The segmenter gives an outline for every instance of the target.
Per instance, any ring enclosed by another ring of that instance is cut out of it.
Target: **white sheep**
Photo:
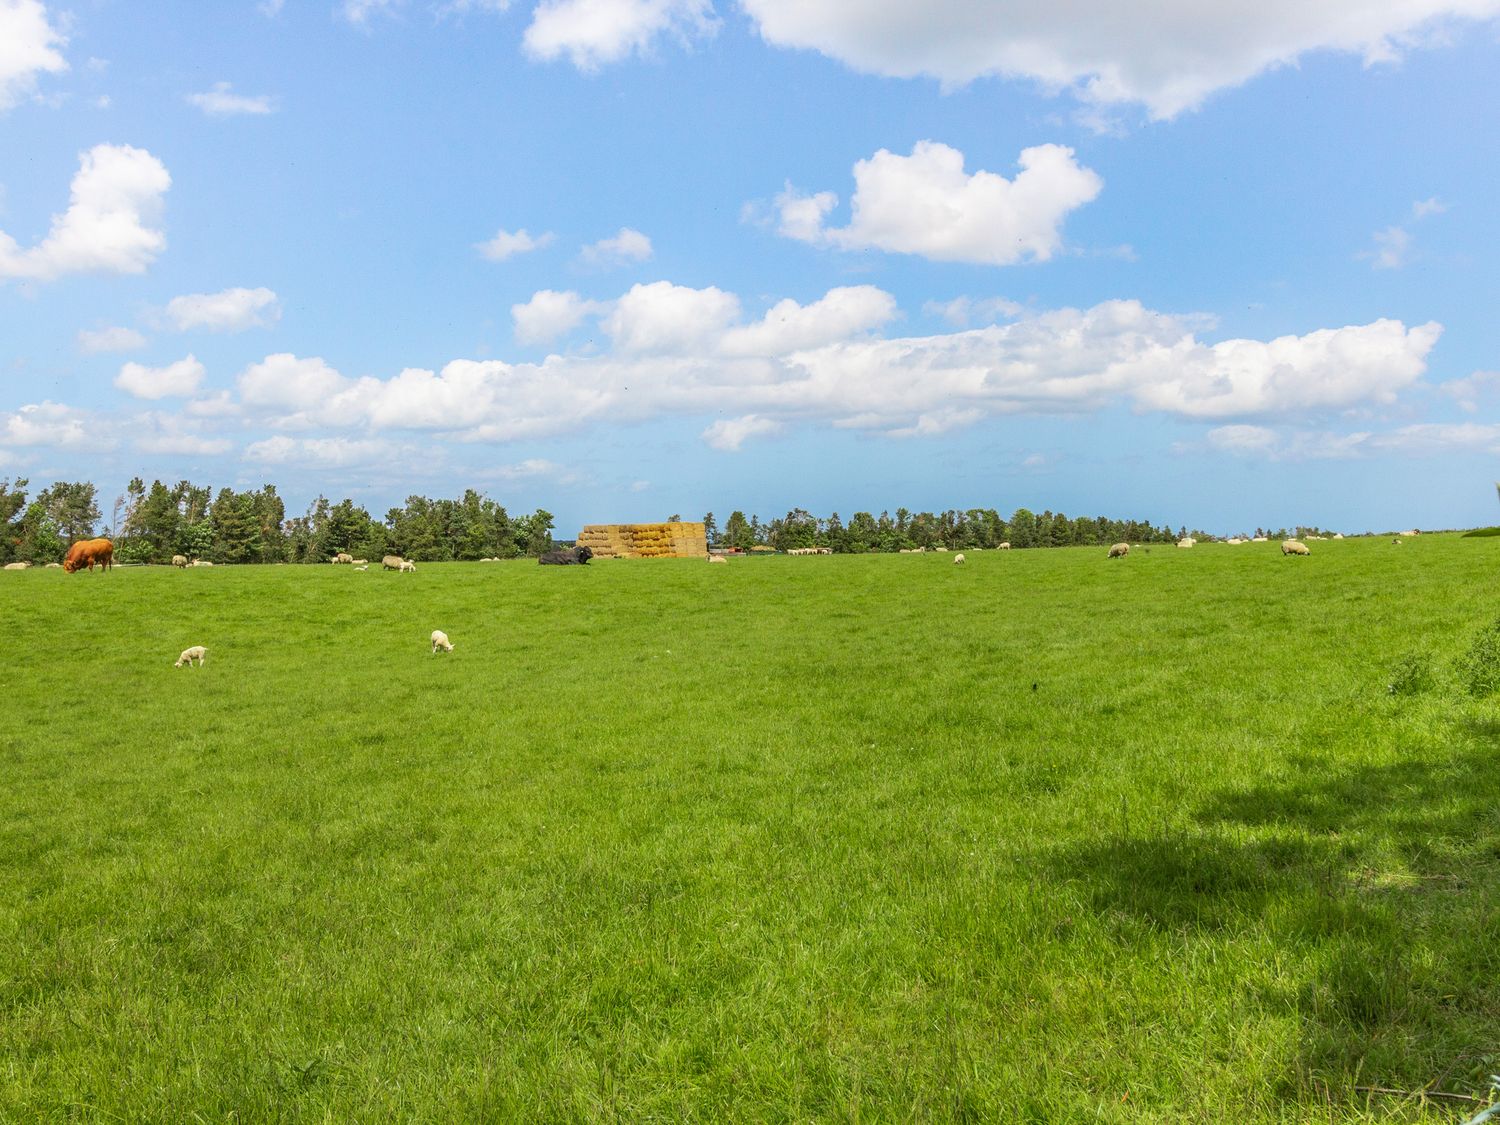
[[[356,566],[352,569],[357,572],[363,572],[369,570],[368,564],[361,566]]]
[[[7,571],[21,571],[29,568],[31,564],[27,562],[12,562],[4,565],[3,569]]]
[[[352,565],[358,569],[366,569],[368,566],[368,560],[362,559],[352,559]]]
[[[199,667],[204,664],[206,657],[206,646],[199,645],[190,647],[182,651],[173,667],[192,666],[196,663]]]
[[[173,556],[171,561],[173,566],[177,568],[186,568],[188,565],[188,559],[184,556],[179,554]]]
[[[954,564],[961,565],[965,563],[965,557],[963,553],[957,553],[953,560]]]
[[[1196,540],[1192,537],[1184,537],[1177,542],[1176,546],[1179,548],[1193,548],[1196,544]]]
[[[1011,546],[1010,542],[1006,541],[1000,543],[997,549],[1004,550],[1010,550]]]
[[[727,560],[724,556],[718,555],[709,555],[706,560],[710,563],[727,564]]]
[[[416,569],[414,562],[403,559],[399,566],[399,572],[404,573],[409,572],[414,573]]]
[[[440,650],[450,653],[454,651],[454,646],[444,631],[440,630],[434,630],[431,634],[432,653],[435,654]]]
[[[1124,542],[1112,545],[1109,549],[1107,558],[1124,557],[1128,555],[1130,548],[1129,544]]]

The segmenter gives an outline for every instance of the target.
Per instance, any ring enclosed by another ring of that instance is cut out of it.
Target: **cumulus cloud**
[[[589,265],[604,268],[650,260],[653,254],[653,246],[648,236],[632,228],[622,228],[616,235],[584,247],[579,254],[582,260]]]
[[[744,442],[750,438],[775,434],[783,428],[776,420],[752,414],[733,419],[716,421],[703,431],[702,437],[709,446],[722,451],[737,452],[742,448]]]
[[[391,14],[399,5],[399,0],[343,0],[338,10],[344,19],[357,27],[365,27],[373,16],[386,15]]]
[[[530,252],[543,248],[553,241],[554,235],[549,232],[533,237],[524,228],[513,233],[500,229],[492,240],[475,244],[481,255],[492,261],[504,261],[516,255]]]
[[[684,44],[714,35],[718,26],[710,0],[543,0],[537,6],[523,39],[525,51],[536,59],[551,60],[566,56],[579,70],[592,71],[635,54],[646,55],[660,37],[672,37]]]
[[[115,386],[138,398],[153,400],[169,397],[187,397],[195,393],[205,374],[204,366],[190,354],[183,359],[163,367],[153,368],[134,363],[124,364],[114,382]]]
[[[1029,80],[1052,92],[1068,91],[1089,106],[1141,103],[1153,118],[1166,119],[1199,105],[1213,92],[1238,85],[1267,70],[1292,64],[1311,51],[1330,50],[1359,55],[1367,65],[1394,61],[1409,48],[1439,39],[1444,21],[1489,19],[1500,12],[1500,0],[1323,0],[1316,4],[1279,0],[1256,4],[1158,3],[1144,6],[1089,0],[1060,5],[1018,0],[932,0],[918,5],[901,0],[741,0],[764,40],[777,46],[816,50],[862,72],[898,77],[932,77],[951,87],[989,76]]]
[[[9,414],[0,414],[0,445],[27,447],[48,446],[67,448],[96,447],[109,444],[99,435],[90,432],[88,414],[63,404],[45,401],[39,404],[28,404]]]
[[[516,339],[523,344],[548,343],[573,330],[588,316],[604,307],[598,303],[582,298],[577,292],[542,290],[535,293],[528,302],[511,306]]]
[[[133,147],[101,144],[80,155],[80,169],[72,181],[70,205],[65,213],[54,215],[48,235],[35,247],[22,251],[13,238],[0,230],[0,277],[51,280],[66,274],[95,272],[133,274],[143,272],[165,246],[165,235],[153,226],[161,212],[162,197],[172,182],[164,165],[147,151]]]
[[[35,90],[37,77],[42,74],[63,72],[68,68],[60,50],[66,43],[65,37],[50,24],[45,6],[38,0],[0,0],[0,113],[10,109]]]
[[[1096,198],[1103,186],[1099,175],[1077,163],[1072,149],[1052,143],[1024,149],[1017,160],[1021,170],[1013,180],[982,170],[967,175],[962,152],[938,142],[920,141],[908,157],[882,150],[854,166],[855,189],[849,226],[834,229],[823,224],[837,201],[829,192],[803,197],[790,188],[777,198],[781,234],[817,244],[849,249],[875,249],[919,255],[933,260],[1005,265],[1025,260],[1048,260],[1061,246],[1061,224],[1070,212]]]
[[[136,330],[124,327],[108,327],[95,330],[80,330],[77,336],[78,344],[81,351],[91,354],[132,351],[145,346],[147,342],[146,337]]]
[[[894,297],[875,287],[867,285],[832,289],[817,302],[804,306],[791,299],[784,299],[771,308],[758,323],[730,330],[723,336],[722,349],[726,354],[775,356],[822,346],[872,330],[894,319],[898,311]]]
[[[180,332],[200,328],[212,331],[237,332],[256,326],[267,327],[278,322],[281,311],[279,301],[275,291],[263,287],[254,289],[232,288],[211,294],[192,294],[175,297],[168,302],[165,312],[168,322]]]
[[[649,284],[638,284],[616,301],[612,311],[602,325],[620,351],[630,353],[687,354],[707,348],[739,314],[738,298],[717,288],[693,289],[662,281]]]
[[[185,95],[186,101],[210,116],[268,115],[275,111],[274,101],[269,95],[247,96],[233,93],[231,84],[227,82],[217,82],[210,91]]]
[[[837,289],[805,305],[783,300],[762,317],[746,321],[734,293],[657,283],[634,286],[599,315],[607,347],[551,356],[536,364],[456,359],[437,371],[411,367],[389,378],[347,377],[320,360],[279,353],[245,369],[236,383],[246,413],[281,430],[431,431],[463,441],[501,442],[668,416],[717,416],[703,438],[724,450],[783,425],[805,422],[895,437],[920,438],[1000,416],[1079,413],[1122,407],[1244,427],[1330,418],[1391,403],[1421,379],[1441,326],[1384,320],[1268,340],[1201,340],[1206,318],[1154,311],[1133,300],[1025,313],[1009,322],[936,335],[888,337],[878,331],[896,316],[893,300],[872,286]],[[1255,430],[1226,430],[1216,441],[1250,444]]]

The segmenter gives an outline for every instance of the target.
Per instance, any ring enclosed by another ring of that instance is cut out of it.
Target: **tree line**
[[[389,509],[382,521],[348,498],[335,503],[320,495],[301,516],[289,517],[274,484],[252,491],[214,490],[185,480],[172,485],[135,478],[116,500],[106,524],[100,511],[96,486],[89,482],[58,482],[30,498],[27,479],[0,480],[0,564],[19,560],[39,564],[61,561],[70,543],[104,533],[115,541],[115,560],[127,563],[169,563],[174,555],[225,563],[324,563],[342,551],[374,560],[393,553],[422,562],[538,556],[553,547],[553,515],[540,509],[530,515],[512,516],[503,506],[471,489],[455,500],[410,496],[403,507]]]
[[[167,564],[175,554],[225,563],[323,563],[342,551],[373,560],[392,553],[421,562],[537,556],[553,548],[554,517],[544,509],[514,517],[502,505],[470,488],[457,500],[413,495],[379,519],[349,498],[335,503],[320,495],[303,515],[289,517],[274,484],[247,491],[154,480],[149,487],[137,476],[114,502],[108,522],[100,511],[96,486],[89,482],[56,482],[31,497],[27,479],[0,479],[0,562],[25,561],[40,564],[61,560],[71,542],[103,532],[115,540],[118,561]],[[1202,531],[1150,522],[1017,509],[1007,518],[990,508],[913,513],[904,507],[892,513],[855,512],[845,523],[836,511],[824,519],[800,508],[768,520],[736,510],[720,525],[711,511],[703,517],[710,544],[747,551],[825,547],[838,554],[942,548],[953,550],[992,549],[1007,541],[1014,549],[1105,545],[1117,542],[1169,544],[1187,535],[1208,542],[1217,537]],[[1273,538],[1322,533],[1318,527],[1254,529]]]

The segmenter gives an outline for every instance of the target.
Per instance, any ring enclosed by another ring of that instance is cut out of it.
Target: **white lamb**
[[[192,666],[196,663],[199,667],[204,664],[206,657],[206,647],[199,645],[184,649],[173,667]]]
[[[957,553],[952,561],[956,564],[965,564],[965,557],[963,553]]]
[[[400,564],[398,572],[404,573],[409,572],[414,573],[416,569],[414,562],[410,560],[403,560]]]
[[[441,630],[434,630],[431,635],[432,653],[435,654],[440,650],[451,653],[454,649],[454,645],[449,639],[446,633]]]

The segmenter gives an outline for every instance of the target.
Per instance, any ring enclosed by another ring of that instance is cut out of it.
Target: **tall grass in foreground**
[[[1281,559],[1276,544],[1152,551],[1109,562],[1095,549],[923,556],[532,565],[429,565],[408,576],[334,568],[123,569],[105,577],[37,571],[0,575],[0,616],[9,655],[0,756],[0,1120],[882,1120],[1094,1122],[1455,1120],[1467,1107],[1372,1093],[1359,1087],[1480,1093],[1500,1054],[1500,705],[1470,692],[1466,661],[1496,613],[1500,542],[1426,536],[1395,549],[1381,540],[1315,544],[1312,558]],[[207,644],[205,669],[172,669],[179,650]],[[453,656],[428,654],[432,628],[451,634]]]

